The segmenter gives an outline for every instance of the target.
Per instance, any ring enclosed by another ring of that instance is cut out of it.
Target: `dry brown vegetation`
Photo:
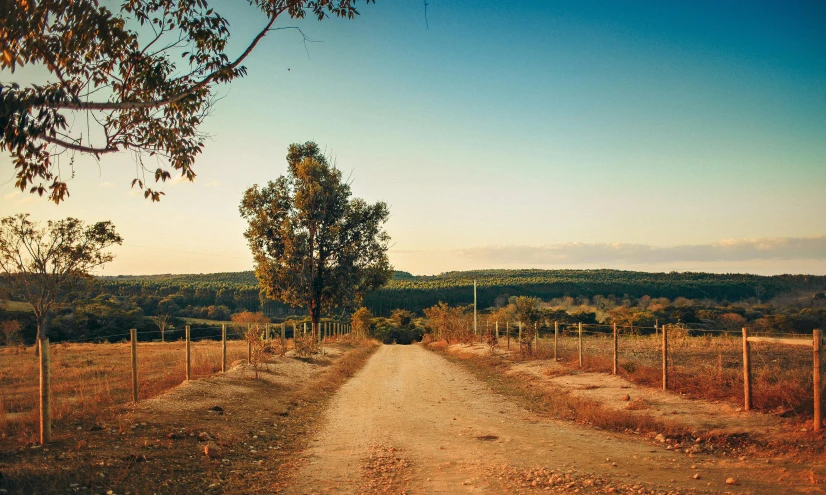
[[[0,441],[0,487],[11,493],[242,493],[278,493],[295,481],[291,478],[303,459],[296,454],[304,449],[317,425],[319,415],[335,391],[364,364],[376,349],[374,342],[345,339],[324,346],[312,359],[296,359],[291,351],[287,356],[267,354],[257,380],[251,366],[242,361],[227,373],[192,381],[136,405],[111,406],[109,414],[56,425],[54,442],[46,446],[17,447]]]
[[[105,344],[79,343],[51,345],[52,367],[51,371],[53,418],[57,425],[85,417],[95,417],[108,414],[111,407],[131,401],[131,378],[130,347],[128,343]],[[34,442],[37,438],[38,418],[38,360],[33,347],[0,348],[0,436],[16,443]],[[140,399],[152,397],[183,382],[185,378],[185,342],[180,341],[164,343],[138,343],[138,356]],[[191,367],[193,378],[202,378],[221,371],[221,343],[217,341],[199,341],[191,344]],[[230,340],[227,347],[228,363],[247,358],[247,342]]]
[[[752,449],[767,451],[775,449],[808,455],[821,452],[826,445],[826,435],[812,431],[812,352],[803,348],[761,344],[752,347],[754,406],[784,422],[778,427],[779,434],[730,433],[723,430],[697,428],[697,424],[654,411],[638,390],[633,400],[626,396],[622,409],[561,386],[549,377],[583,372],[612,373],[612,338],[604,335],[588,335],[583,338],[583,366],[579,365],[577,337],[565,334],[558,339],[558,364],[542,368],[542,377],[519,372],[519,363],[546,361],[550,364],[553,358],[553,339],[541,339],[535,353],[528,357],[513,341],[509,349],[503,339],[492,353],[490,345],[451,346],[445,341],[430,343],[428,347],[435,350],[451,350],[447,355],[461,357],[460,361],[499,391],[522,400],[531,410],[544,412],[555,417],[609,430],[653,436],[659,434],[676,442],[687,441],[703,436],[710,445],[725,450]],[[679,397],[729,404],[726,408],[733,410],[743,404],[742,340],[729,337],[684,337],[669,339],[669,393]],[[661,340],[654,336],[624,336],[619,343],[619,376],[650,390],[660,390],[662,377]],[[620,402],[622,396],[618,393],[609,400]]]
[[[743,384],[742,339],[738,337],[710,335],[699,337],[669,335],[669,390],[696,398],[727,401],[739,405],[743,405]],[[811,349],[763,343],[752,343],[752,373],[753,407],[758,410],[811,419],[813,408],[813,355]],[[618,348],[619,374],[633,382],[659,388],[662,383],[662,342],[660,336],[622,335],[619,340]],[[572,368],[611,373],[613,356],[611,335],[593,334],[584,337],[583,352],[583,368],[579,367],[577,339],[573,334],[561,336],[558,342],[558,357],[563,364]],[[540,339],[539,348],[533,359],[545,359],[553,357],[553,339]]]

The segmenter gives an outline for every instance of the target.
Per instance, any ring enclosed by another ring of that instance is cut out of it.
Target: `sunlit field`
[[[741,337],[730,335],[710,335],[697,337],[669,335],[668,345],[669,390],[696,398],[730,401],[735,404],[743,405],[743,346]],[[811,348],[763,343],[751,343],[753,407],[758,410],[806,416],[812,416],[813,398],[813,353]],[[619,374],[635,382],[655,387],[662,386],[662,336],[646,335],[621,335],[618,344]],[[583,370],[612,372],[613,340],[611,334],[587,332],[583,337]],[[578,338],[575,332],[560,332],[556,354],[565,366],[579,368]],[[539,347],[534,357],[553,358],[553,336],[539,338]],[[811,336],[801,335],[794,337],[811,340]],[[506,340],[502,339],[500,345],[506,348]],[[511,350],[517,345],[512,339]]]
[[[50,345],[53,420],[58,425],[95,417],[106,412],[110,406],[132,401],[130,343],[80,343]],[[38,358],[33,347],[0,348],[0,435],[26,440],[35,440],[37,432],[39,389]],[[138,343],[139,399],[147,399],[185,381],[185,341],[163,343]],[[206,340],[191,343],[191,370],[193,378],[202,378],[221,371],[221,341]],[[227,344],[227,363],[247,358],[247,342],[231,339]]]

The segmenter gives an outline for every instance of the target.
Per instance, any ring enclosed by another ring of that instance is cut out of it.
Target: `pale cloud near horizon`
[[[533,246],[517,245],[482,246],[453,250],[454,255],[483,264],[560,265],[591,263],[602,264],[607,263],[640,264],[686,262],[716,262],[729,261],[734,262],[758,260],[826,260],[826,235],[813,237],[792,237],[725,240],[708,244],[668,246],[655,246],[644,244],[606,243],[564,243]]]
[[[110,189],[114,187],[115,185],[114,183],[107,181],[99,183],[99,187],[104,188]]]
[[[6,201],[12,201],[18,204],[26,204],[34,202],[39,197],[33,194],[24,195],[20,190],[15,190],[11,192],[4,195],[3,198]]]
[[[212,179],[204,184],[204,187],[217,187],[221,185],[221,183],[220,181],[216,179]]]

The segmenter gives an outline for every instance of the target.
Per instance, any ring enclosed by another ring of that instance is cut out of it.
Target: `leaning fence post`
[[[743,362],[744,384],[744,411],[751,411],[752,401],[751,372],[750,343],[748,340],[748,329],[745,327],[742,328],[743,348]]]
[[[813,374],[814,396],[814,431],[820,431],[822,427],[822,343],[821,330],[815,329],[813,332]]]
[[[137,356],[137,340],[136,329],[130,329],[131,347],[131,357],[132,379],[132,394],[133,402],[138,402],[138,379]]]
[[[50,382],[50,365],[49,338],[38,338],[40,361],[40,436],[41,444],[45,445],[51,441],[51,407],[50,402],[51,397]]]
[[[668,373],[667,364],[668,360],[667,337],[667,326],[663,325],[661,328],[662,332],[662,386],[663,390],[668,390]]]
[[[190,326],[186,324],[185,329],[186,351],[186,379],[188,382],[191,378],[191,353]]]
[[[617,375],[618,371],[618,338],[617,327],[616,323],[613,323],[613,375]]]
[[[578,342],[579,364],[581,368],[583,365],[583,353],[582,330],[582,324],[583,323],[579,322],[578,327]]]
[[[558,359],[557,355],[558,343],[558,322],[554,321],[554,360],[557,361]]]
[[[222,324],[222,372],[226,372],[227,368],[226,364],[227,358],[227,351],[226,328],[226,324]]]

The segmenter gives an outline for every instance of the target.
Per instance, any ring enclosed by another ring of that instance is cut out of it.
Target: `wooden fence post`
[[[226,324],[222,324],[222,372],[226,373],[227,369],[227,349],[226,328]]]
[[[535,323],[535,327],[534,329],[535,333],[534,340],[534,349],[537,350],[538,350],[538,338],[539,334],[538,325],[539,324]]]
[[[617,327],[616,323],[613,323],[613,375],[617,375],[618,371],[618,338]]]
[[[284,341],[285,339],[285,322],[282,322],[281,325],[281,340]]]
[[[821,330],[815,329],[813,332],[813,374],[814,396],[814,431],[820,431],[822,427],[822,341]]]
[[[190,326],[186,324],[185,328],[186,354],[186,379],[188,382],[191,378],[191,353]]]
[[[137,355],[137,338],[136,329],[130,329],[131,347],[131,358],[132,380],[132,394],[133,402],[138,403],[138,378]]]
[[[506,325],[507,343],[507,347],[509,350],[510,346],[510,336],[509,325],[509,321],[506,321]]]
[[[554,360],[557,361],[558,359],[557,353],[558,347],[558,322],[554,321]]]
[[[579,364],[581,368],[583,365],[583,352],[582,329],[582,324],[583,323],[579,322],[578,327],[578,344],[579,360]]]
[[[49,338],[38,338],[40,362],[40,441],[43,446],[51,441],[51,408],[50,401],[51,397],[50,384],[50,363],[49,342]]]
[[[522,323],[520,320],[518,323],[518,341],[520,345],[520,349],[521,349],[522,339]]]
[[[751,372],[750,343],[748,340],[748,329],[745,327],[742,328],[743,348],[743,362],[744,384],[744,411],[751,411],[752,401]]]
[[[663,390],[668,390],[668,371],[667,366],[668,358],[667,335],[667,326],[663,325],[661,328],[662,332],[662,386]]]
[[[499,337],[498,320],[495,322],[496,340],[498,346]]]

